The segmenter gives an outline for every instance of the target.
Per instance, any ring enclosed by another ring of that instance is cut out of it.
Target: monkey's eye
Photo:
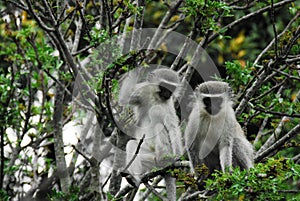
[[[167,100],[171,97],[173,93],[176,89],[176,85],[172,84],[168,82],[161,81],[158,86],[159,86],[159,90],[158,94],[162,100]]]
[[[159,96],[162,100],[167,100],[172,96],[172,92],[168,89],[166,87],[162,86],[159,85],[159,89],[160,91],[158,92]]]
[[[212,106],[210,105],[219,106],[222,104],[223,98],[221,97],[205,97],[204,99],[203,97],[203,103],[207,106]]]
[[[222,102],[223,102],[223,98],[221,97],[205,97],[204,99],[203,97],[203,102],[205,106],[206,111],[213,115],[218,113],[220,111]]]
[[[203,97],[203,102],[205,105],[206,106],[210,106],[211,104],[211,99],[209,97],[205,97],[204,99]]]

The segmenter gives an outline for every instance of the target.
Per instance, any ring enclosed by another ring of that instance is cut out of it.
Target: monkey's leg
[[[232,139],[227,139],[225,140],[220,142],[219,146],[220,154],[220,163],[222,171],[225,172],[228,167],[229,169],[227,170],[231,171],[232,165],[232,148],[233,144]]]
[[[176,179],[169,174],[165,175],[164,177],[166,185],[166,189],[167,195],[168,200],[172,201],[176,201]]]
[[[235,158],[233,159],[236,160],[239,166],[243,169],[247,169],[247,170],[253,167],[253,149],[251,144],[245,139],[243,139],[235,138],[234,141],[233,153]]]

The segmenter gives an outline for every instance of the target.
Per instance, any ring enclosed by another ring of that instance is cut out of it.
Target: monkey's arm
[[[224,172],[229,168],[228,170],[231,171],[232,166],[232,162],[233,146],[233,137],[231,136],[222,136],[222,138],[220,140],[219,146],[219,150],[220,156],[219,154],[220,159],[220,163],[222,171]]]
[[[246,138],[244,134],[242,129],[238,123],[237,124],[236,129],[237,129],[236,133],[239,134],[238,136],[234,138],[233,153],[233,161],[237,161],[238,165],[242,168],[247,170],[254,166],[254,150],[252,145]]]
[[[252,145],[245,139],[236,138],[234,141],[233,154],[233,161],[237,161],[237,165],[239,165],[242,169],[246,169],[247,170],[254,166],[254,157]]]

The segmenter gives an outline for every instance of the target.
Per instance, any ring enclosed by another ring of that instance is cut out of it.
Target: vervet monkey
[[[149,73],[144,82],[134,84],[138,78],[134,75],[130,75],[124,81],[121,88],[119,100],[123,104],[127,103],[133,107],[135,119],[135,124],[133,134],[134,140],[130,140],[127,144],[126,148],[127,156],[127,163],[132,163],[128,168],[129,173],[139,182],[142,174],[149,172],[155,168],[168,166],[175,161],[176,157],[181,156],[183,153],[182,138],[179,126],[179,121],[174,108],[173,96],[180,84],[180,79],[176,72],[169,69],[156,69]],[[176,192],[175,179],[169,175],[165,175],[167,191]],[[132,161],[140,140],[144,135],[144,140],[140,147],[136,158]],[[176,200],[176,194],[172,195],[168,195],[169,200]],[[131,86],[125,86],[129,84]]]
[[[201,84],[195,89],[196,102],[190,116],[185,132],[185,141],[187,145],[191,145],[189,149],[193,165],[205,164],[209,168],[211,173],[215,169],[221,169],[224,173],[228,167],[230,172],[232,167],[239,166],[243,169],[248,169],[253,167],[253,161],[254,155],[252,146],[245,136],[241,127],[236,119],[234,109],[233,111],[231,96],[232,96],[231,89],[227,83],[219,81],[209,81]]]

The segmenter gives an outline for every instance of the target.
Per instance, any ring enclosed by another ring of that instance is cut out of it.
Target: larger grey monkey
[[[218,81],[209,81],[199,85],[196,89],[195,93],[196,97],[196,102],[189,118],[185,133],[185,140],[187,145],[192,145],[188,148],[194,165],[204,164],[209,168],[211,172],[215,169],[221,169],[224,173],[228,167],[230,171],[233,166],[239,166],[243,169],[248,169],[253,167],[253,159],[254,155],[252,146],[245,136],[241,127],[237,121],[232,106],[231,93],[231,89],[227,83]]]
[[[139,182],[142,174],[149,172],[153,169],[159,167],[163,167],[173,162],[175,162],[176,156],[181,156],[183,153],[182,138],[179,126],[179,120],[176,114],[173,101],[173,95],[180,83],[180,80],[176,72],[169,69],[156,69],[149,73],[145,82],[137,83],[137,78],[134,74],[127,77],[124,82],[121,88],[119,100],[123,105],[127,103],[133,107],[135,119],[135,128],[133,132],[133,136],[137,140],[130,140],[127,144],[126,148],[127,156],[127,163],[132,163],[128,168],[129,173]],[[176,200],[176,193],[175,179],[169,175],[165,175],[167,192],[173,192],[173,195],[168,194],[168,198],[171,200]],[[134,154],[138,147],[139,141],[144,135],[145,137],[137,155],[133,162]]]

